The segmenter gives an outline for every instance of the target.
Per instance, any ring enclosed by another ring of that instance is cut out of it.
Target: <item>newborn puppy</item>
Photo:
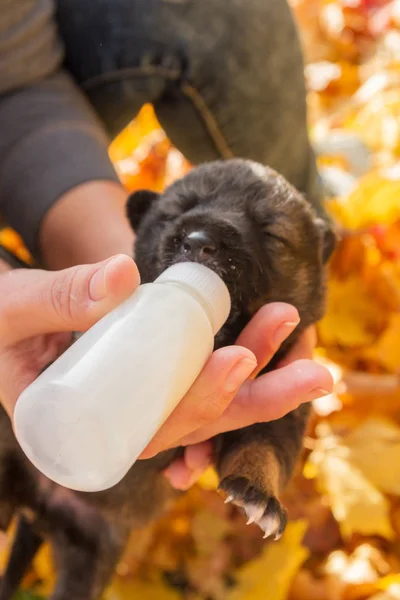
[[[215,348],[232,344],[257,310],[265,304],[278,301],[290,303],[298,309],[302,322],[283,344],[265,371],[270,370],[282,359],[304,329],[322,317],[324,302],[324,267],[334,248],[335,236],[324,220],[316,217],[306,200],[276,172],[259,164],[243,160],[209,163],[196,169],[170,187],[163,195],[143,191],[132,195],[127,210],[134,230],[138,233],[135,258],[144,283],[152,281],[168,267],[177,262],[188,261],[200,262],[216,272],[227,283],[233,305],[228,321],[215,338]],[[280,537],[286,524],[286,515],[278,500],[280,490],[291,474],[300,450],[309,407],[304,405],[282,419],[269,423],[256,425],[222,435],[215,439],[216,466],[221,479],[220,488],[227,494],[227,498],[243,508],[250,522],[256,522],[267,536]]]
[[[290,348],[303,330],[322,316],[324,293],[324,267],[334,247],[335,239],[327,224],[316,216],[307,201],[277,173],[258,164],[241,159],[207,164],[195,169],[160,195],[146,190],[132,194],[128,204],[128,215],[137,236],[135,257],[144,283],[152,281],[171,264],[184,261],[200,262],[217,272],[227,284],[233,305],[228,321],[216,337],[216,348],[232,344],[257,310],[268,302],[281,301],[293,304],[300,313],[301,323],[280,349],[267,369],[272,369]],[[162,474],[163,469],[183,451],[178,449],[162,453],[152,459],[135,463],[124,479],[112,489],[99,493],[83,494],[64,489],[42,477],[26,459],[16,443],[7,416],[0,411],[0,524],[5,528],[16,511],[21,515],[18,532],[0,594],[0,600],[9,600],[43,539],[48,539],[53,546],[59,576],[52,600],[98,600],[112,574],[132,528],[143,525],[165,508],[166,502],[176,494]],[[256,522],[267,536],[280,537],[286,524],[286,513],[279,500],[280,493],[292,472],[301,449],[309,408],[303,405],[282,419],[223,434],[214,439],[215,465],[220,477],[220,487],[229,500],[242,507],[250,522]]]

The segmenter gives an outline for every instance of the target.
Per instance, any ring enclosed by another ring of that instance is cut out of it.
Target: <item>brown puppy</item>
[[[334,235],[325,222],[317,217],[305,199],[276,172],[250,161],[233,160],[207,164],[195,169],[160,195],[144,191],[133,194],[128,204],[128,215],[137,234],[136,258],[143,282],[151,282],[169,265],[183,261],[198,261],[213,269],[224,279],[231,293],[232,308],[228,321],[216,338],[216,348],[231,344],[259,307],[268,302],[281,301],[293,304],[300,312],[301,324],[282,346],[267,369],[271,369],[285,355],[303,329],[322,317],[324,292],[324,267],[334,247]],[[0,412],[0,523],[5,528],[15,511],[23,514],[10,563],[4,578],[0,600],[8,600],[44,537],[52,542],[58,568],[58,579],[52,600],[97,600],[111,576],[131,529],[156,516],[175,493],[162,475],[162,471],[183,449],[177,449],[162,453],[153,459],[137,462],[122,481],[113,488],[101,493],[85,494],[63,489],[40,476],[25,458],[16,444],[7,416]],[[281,419],[217,436],[214,441],[216,467],[221,479],[220,486],[230,500],[242,507],[249,519],[257,523],[267,536],[280,537],[286,523],[286,513],[279,500],[280,491],[290,476],[300,452],[309,408],[304,405]]]

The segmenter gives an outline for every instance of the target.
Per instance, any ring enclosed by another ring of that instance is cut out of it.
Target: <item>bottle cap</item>
[[[216,335],[226,321],[229,315],[231,307],[230,295],[227,286],[219,276],[213,271],[207,267],[198,263],[186,262],[182,262],[174,265],[165,270],[155,281],[159,283],[176,283],[190,288],[194,291],[205,306],[211,322],[213,330],[213,334]]]

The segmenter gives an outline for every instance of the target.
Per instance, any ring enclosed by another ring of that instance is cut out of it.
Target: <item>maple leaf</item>
[[[371,599],[372,600],[400,600],[400,593],[399,591],[395,589],[396,590],[388,590],[384,592],[381,592],[370,597]]]
[[[143,144],[143,140],[155,132],[161,132],[161,137],[165,139],[165,134],[162,132],[161,127],[156,117],[154,109],[152,105],[146,103],[142,108],[136,117],[112,142],[109,147],[109,154],[111,159],[115,164],[131,155],[137,148]],[[142,157],[146,157],[145,149]]]
[[[400,314],[393,314],[390,318],[388,326],[384,332],[373,346],[365,352],[366,357],[373,359],[385,368],[388,372],[398,372],[400,369],[400,354],[399,350],[400,330]]]
[[[175,590],[166,584],[160,579],[145,581],[139,579],[131,580],[122,580],[117,578],[109,588],[105,594],[103,600],[182,600],[181,595]]]
[[[346,436],[342,441],[349,450],[349,459],[377,489],[388,494],[400,495],[400,429],[394,422],[380,418],[370,418]]]
[[[354,190],[347,198],[341,199],[335,213],[344,227],[355,230],[378,224],[386,224],[395,222],[400,216],[400,205],[398,200],[400,192],[400,181],[398,175],[391,175],[389,171],[375,171],[366,175],[360,179],[357,186]]]
[[[268,544],[260,557],[242,567],[236,572],[237,585],[231,593],[227,595],[226,600],[282,600],[286,600],[293,577],[307,558],[309,552],[301,545],[307,526],[306,522],[302,521],[289,523],[284,535],[279,542]]]
[[[364,535],[379,535],[388,539],[392,539],[394,534],[389,517],[390,504],[383,494],[368,478],[357,464],[351,460],[351,450],[344,440],[334,435],[329,426],[325,424],[317,429],[319,436],[319,442],[309,458],[309,462],[316,469],[312,475],[316,475],[321,491],[327,495],[333,513],[339,524],[342,535],[346,540],[354,533],[360,533]],[[306,475],[311,471],[305,470]]]
[[[24,245],[22,240],[20,236],[13,230],[9,228],[5,228],[0,231],[0,244],[20,258],[22,260],[28,263],[33,263],[32,258],[30,254]]]
[[[40,581],[36,588],[37,592],[46,597],[52,592],[54,587],[56,578],[51,549],[48,544],[44,544],[40,549],[33,562],[33,567],[38,580]]]
[[[225,519],[223,519],[207,510],[199,510],[196,514],[192,522],[192,533],[199,553],[211,553],[215,548],[216,544],[222,540],[231,529],[230,523]]]
[[[14,595],[12,600],[44,600],[44,596],[39,596],[30,591],[21,590]]]
[[[217,490],[219,483],[219,479],[215,469],[210,467],[203,474],[198,481],[198,483],[203,489],[210,490]]]
[[[382,314],[378,303],[372,298],[364,281],[356,274],[344,280],[331,279],[328,286],[328,298],[325,318],[321,320],[318,326],[319,335],[323,345],[328,346],[363,347],[373,343],[377,338],[377,334],[382,326]]]
[[[400,600],[400,577],[399,573],[394,575],[389,575],[383,578],[378,582],[377,587],[384,591],[371,597],[375,600]]]

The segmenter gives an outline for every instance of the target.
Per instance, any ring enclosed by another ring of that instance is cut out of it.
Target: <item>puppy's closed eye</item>
[[[272,228],[268,227],[263,229],[263,237],[272,240],[280,246],[288,249],[294,252],[296,251],[294,244],[287,238],[283,235],[275,232]]]

